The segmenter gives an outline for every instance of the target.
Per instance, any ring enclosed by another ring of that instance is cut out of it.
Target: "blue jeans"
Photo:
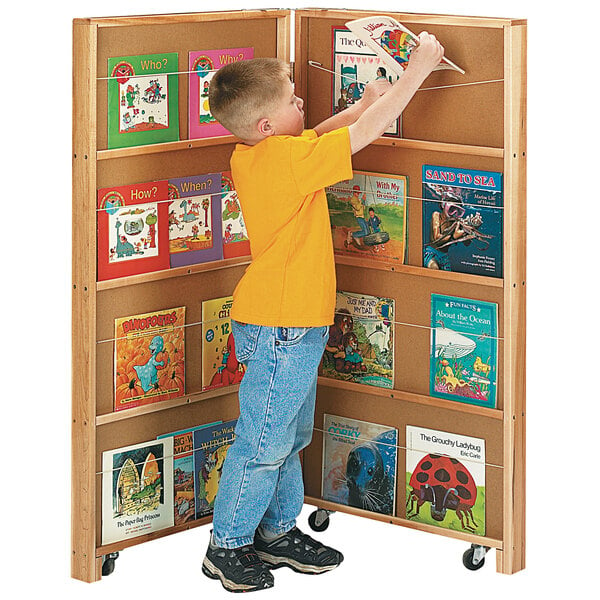
[[[255,532],[258,526],[275,533],[284,533],[293,528],[304,503],[304,489],[299,452],[309,444],[312,438],[316,392],[317,371],[329,333],[329,327],[269,327],[232,322],[237,359],[248,367],[239,389],[240,416],[235,429],[236,439],[228,451],[223,467],[213,513],[213,535],[215,543],[220,547],[235,548],[253,543]]]

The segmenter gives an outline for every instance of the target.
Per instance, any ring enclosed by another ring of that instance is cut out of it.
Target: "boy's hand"
[[[437,40],[434,35],[428,33],[424,31],[419,34],[419,46],[411,53],[407,70],[418,71],[424,80],[440,62],[444,55],[444,48]]]
[[[374,102],[381,96],[387,92],[393,85],[386,80],[382,79],[369,82],[365,87],[361,100],[364,104],[365,108],[372,104]]]

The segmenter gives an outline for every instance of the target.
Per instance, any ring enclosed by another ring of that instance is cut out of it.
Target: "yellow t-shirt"
[[[231,317],[237,321],[268,326],[308,327],[332,325],[335,307],[335,267],[329,217],[324,187],[353,177],[348,127],[344,127],[319,136],[312,130],[306,130],[299,136],[271,136],[253,146],[237,144],[231,159],[231,170],[251,245],[252,262],[235,289]]]

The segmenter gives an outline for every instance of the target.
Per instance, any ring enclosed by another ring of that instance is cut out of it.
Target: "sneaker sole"
[[[209,559],[205,557],[202,566],[202,572],[211,579],[220,580],[224,588],[228,591],[236,593],[239,592],[247,592],[271,588],[274,585],[267,582],[263,585],[255,586],[244,584],[238,584],[228,579]]]
[[[287,557],[276,556],[256,550],[256,552],[260,559],[272,569],[274,569],[286,566],[299,573],[316,575],[330,571],[338,567],[340,563],[331,565],[321,566],[303,564]]]

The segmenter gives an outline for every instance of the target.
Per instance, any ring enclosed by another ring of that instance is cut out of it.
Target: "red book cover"
[[[98,281],[150,272],[169,268],[168,189],[168,182],[164,180],[102,189],[98,189],[97,233]]]

